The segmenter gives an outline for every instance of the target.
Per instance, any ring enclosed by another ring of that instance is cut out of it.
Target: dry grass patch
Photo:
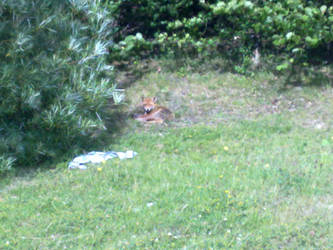
[[[330,117],[333,115],[333,93],[331,88],[321,87],[303,87],[289,88],[285,89],[282,80],[271,74],[262,73],[254,77],[241,76],[229,73],[221,74],[217,72],[209,72],[205,74],[194,73],[185,77],[178,77],[176,74],[153,72],[145,75],[133,85],[127,89],[127,112],[134,109],[138,103],[140,103],[141,96],[155,96],[159,97],[159,102],[173,110],[176,116],[173,126],[189,126],[200,123],[215,124],[223,122],[245,120],[255,120],[271,116],[282,114],[299,126],[307,128],[322,129],[328,129],[332,125]]]

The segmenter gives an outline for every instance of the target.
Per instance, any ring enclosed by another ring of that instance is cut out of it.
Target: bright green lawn
[[[205,75],[192,74],[185,78],[179,78],[175,75],[150,73],[128,89],[128,95],[132,101],[127,107],[132,108],[142,95],[158,95],[162,104],[172,108],[176,114],[176,120],[164,126],[142,126],[133,121],[128,122],[128,128],[107,149],[122,151],[131,149],[139,153],[134,159],[121,161],[112,159],[105,164],[91,167],[85,171],[66,169],[67,163],[59,164],[54,170],[45,170],[15,178],[0,191],[0,248],[19,249],[53,248],[102,249],[140,248],[145,249],[219,249],[223,248],[246,249],[275,249],[279,248],[294,249],[324,249],[333,248],[333,136],[331,125],[333,87],[314,88],[310,87],[296,88],[281,92],[277,84],[271,87],[270,83],[275,78],[268,74],[247,78],[229,74],[209,73]]]

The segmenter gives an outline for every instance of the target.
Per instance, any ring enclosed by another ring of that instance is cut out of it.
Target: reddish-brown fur
[[[167,108],[156,104],[157,99],[158,98],[155,97],[151,98],[142,98],[142,101],[141,106],[142,106],[144,110],[144,114],[140,115],[136,115],[134,118],[139,121],[149,123],[162,123],[166,120],[171,120],[173,117],[173,113]]]

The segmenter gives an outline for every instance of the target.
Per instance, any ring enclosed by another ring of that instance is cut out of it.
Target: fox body
[[[167,108],[156,104],[157,100],[157,98],[156,97],[150,98],[144,98],[143,96],[141,106],[142,106],[144,110],[144,114],[139,115],[135,115],[134,118],[135,119],[142,122],[151,123],[162,123],[166,120],[171,120],[174,116],[172,112]]]

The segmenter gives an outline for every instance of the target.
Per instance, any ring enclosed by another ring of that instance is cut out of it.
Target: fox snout
[[[144,111],[147,113],[151,112],[152,111],[154,107],[150,106],[152,107],[144,107]]]

